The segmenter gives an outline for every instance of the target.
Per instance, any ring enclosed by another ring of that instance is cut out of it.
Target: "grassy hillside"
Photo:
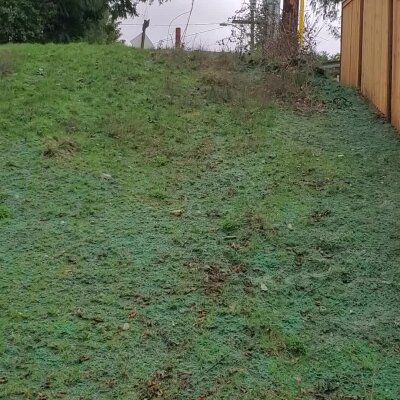
[[[400,399],[400,275],[400,143],[393,129],[370,112],[366,103],[350,90],[323,79],[316,82],[317,104],[311,113],[276,105],[260,94],[260,76],[225,55],[147,53],[116,46],[76,45],[25,45],[0,47],[0,399],[97,399],[143,399],[392,400]]]

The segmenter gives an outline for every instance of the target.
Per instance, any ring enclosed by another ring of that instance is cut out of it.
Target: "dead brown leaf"
[[[128,315],[129,319],[133,319],[137,317],[138,313],[136,310],[131,310]]]
[[[219,295],[222,293],[224,285],[226,278],[224,273],[219,267],[215,266],[206,266],[205,290],[206,294],[211,295]]]
[[[170,377],[165,371],[157,371],[145,382],[142,390],[142,394],[144,398],[149,400],[156,399],[162,399],[164,395],[164,392],[162,388],[162,381]]]
[[[105,385],[110,388],[114,387],[115,386],[117,382],[116,379],[110,378],[105,380]]]
[[[171,215],[172,215],[178,218],[183,216],[184,211],[182,210],[173,210],[172,212],[171,210]]]
[[[249,247],[250,243],[248,240],[242,240],[238,242],[232,242],[230,245],[231,248],[237,251],[239,251],[247,249]]]
[[[198,326],[202,326],[203,325],[207,315],[207,313],[205,309],[199,309],[197,312],[197,324]]]
[[[242,264],[236,264],[238,265],[233,265],[231,268],[233,272],[238,274],[242,274],[247,272],[246,266]]]
[[[315,222],[320,222],[327,218],[331,215],[331,211],[329,210],[324,210],[320,211],[314,211],[311,215],[312,220]]]

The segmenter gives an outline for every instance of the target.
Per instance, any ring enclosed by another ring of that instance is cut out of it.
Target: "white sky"
[[[189,47],[203,47],[216,49],[218,40],[228,37],[231,31],[229,27],[220,27],[219,23],[226,21],[241,7],[243,0],[196,0],[193,13],[187,33],[187,37],[185,41]],[[121,29],[122,35],[121,39],[129,41],[140,33],[142,28],[143,18],[151,19],[151,24],[147,31],[148,36],[153,42],[157,46],[160,40],[165,40],[169,37],[170,43],[175,34],[175,27],[179,26],[184,29],[188,18],[188,14],[182,16],[172,22],[173,19],[183,13],[187,13],[190,10],[191,0],[172,0],[160,6],[156,0],[152,6],[148,6],[144,4],[139,5],[138,10],[140,14],[139,18],[124,20]],[[322,28],[318,36],[318,50],[322,51],[326,51],[333,54],[339,52],[339,41],[334,39],[330,34],[326,28]],[[216,24],[214,25],[192,25],[194,24]],[[214,30],[209,32],[203,31]],[[306,0],[306,4],[310,1]]]

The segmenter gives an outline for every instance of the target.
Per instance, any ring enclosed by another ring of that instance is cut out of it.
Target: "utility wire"
[[[150,0],[147,1],[149,2],[147,2],[144,14],[144,19],[146,19],[148,14],[148,9],[150,4]]]
[[[172,25],[173,22],[182,16],[187,14],[190,12],[186,12],[179,14],[179,15],[172,19],[169,25],[168,26],[168,33],[167,35],[169,39],[170,36],[170,29]],[[173,43],[173,39],[171,38],[172,43]],[[167,40],[169,40],[168,38]]]
[[[190,22],[194,7],[195,1],[196,0],[192,0],[191,7],[188,18],[186,26],[184,32],[182,40],[183,43],[186,37],[188,27]]]
[[[194,36],[199,35],[210,32],[222,29],[224,29],[227,27],[220,27],[216,28],[199,32],[187,35],[186,37],[190,37]],[[171,40],[169,37],[167,38],[162,39],[158,42],[163,42]]]
[[[227,27],[220,27],[216,28],[208,30],[203,31],[188,35],[185,37],[189,37],[199,35],[205,33],[214,31],[226,28]]]
[[[196,40],[198,38],[196,37],[204,33],[215,31],[226,28],[227,27],[219,27],[217,28],[216,28],[200,32],[199,32],[185,36],[188,38],[188,37],[192,37],[194,36],[192,43],[192,45],[193,47]]]
[[[221,23],[222,22],[218,22],[214,23],[191,23],[187,25],[189,26],[205,26],[220,25]],[[120,26],[142,26],[142,24],[136,23],[121,23]],[[170,24],[172,25],[166,24],[153,24],[150,26],[155,27],[170,27],[174,25]],[[183,14],[183,15],[188,13],[189,12]]]

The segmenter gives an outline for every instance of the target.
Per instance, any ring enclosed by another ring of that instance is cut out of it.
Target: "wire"
[[[147,2],[144,14],[144,18],[145,20],[148,14],[148,9],[150,4],[150,0],[147,1],[149,2]]]
[[[220,27],[212,29],[204,31],[203,31],[188,35],[185,37],[189,37],[199,35],[205,33],[214,31],[226,28],[227,27]]]
[[[187,38],[195,36],[194,37],[192,43],[192,49],[194,46],[194,44],[198,36],[204,33],[210,32],[226,28],[224,27],[220,27],[218,28],[212,29],[196,33],[192,34],[186,36]]]
[[[191,23],[187,26],[205,26],[220,25],[221,23],[222,22],[217,22],[215,23]],[[124,26],[142,26],[142,24],[136,23],[122,23],[119,25]],[[174,25],[170,24],[153,24],[150,26],[155,27],[170,27]],[[187,12],[182,15],[189,13]]]
[[[185,12],[181,14],[180,14],[174,18],[173,18],[168,26],[168,32],[167,36],[169,39],[170,35],[170,29],[173,22],[182,16],[187,14],[190,12]],[[173,39],[171,38],[172,43],[173,43]],[[167,40],[169,40],[168,38]]]
[[[217,28],[216,28],[199,32],[187,35],[186,37],[190,37],[199,35],[210,32],[222,29],[224,29],[227,27],[219,27]],[[158,42],[163,42],[167,41],[167,42],[171,39],[168,37],[163,39],[162,39]]]
[[[194,7],[195,1],[196,0],[192,0],[191,7],[188,18],[186,26],[184,32],[182,40],[183,43],[186,37],[188,27],[190,22]]]

